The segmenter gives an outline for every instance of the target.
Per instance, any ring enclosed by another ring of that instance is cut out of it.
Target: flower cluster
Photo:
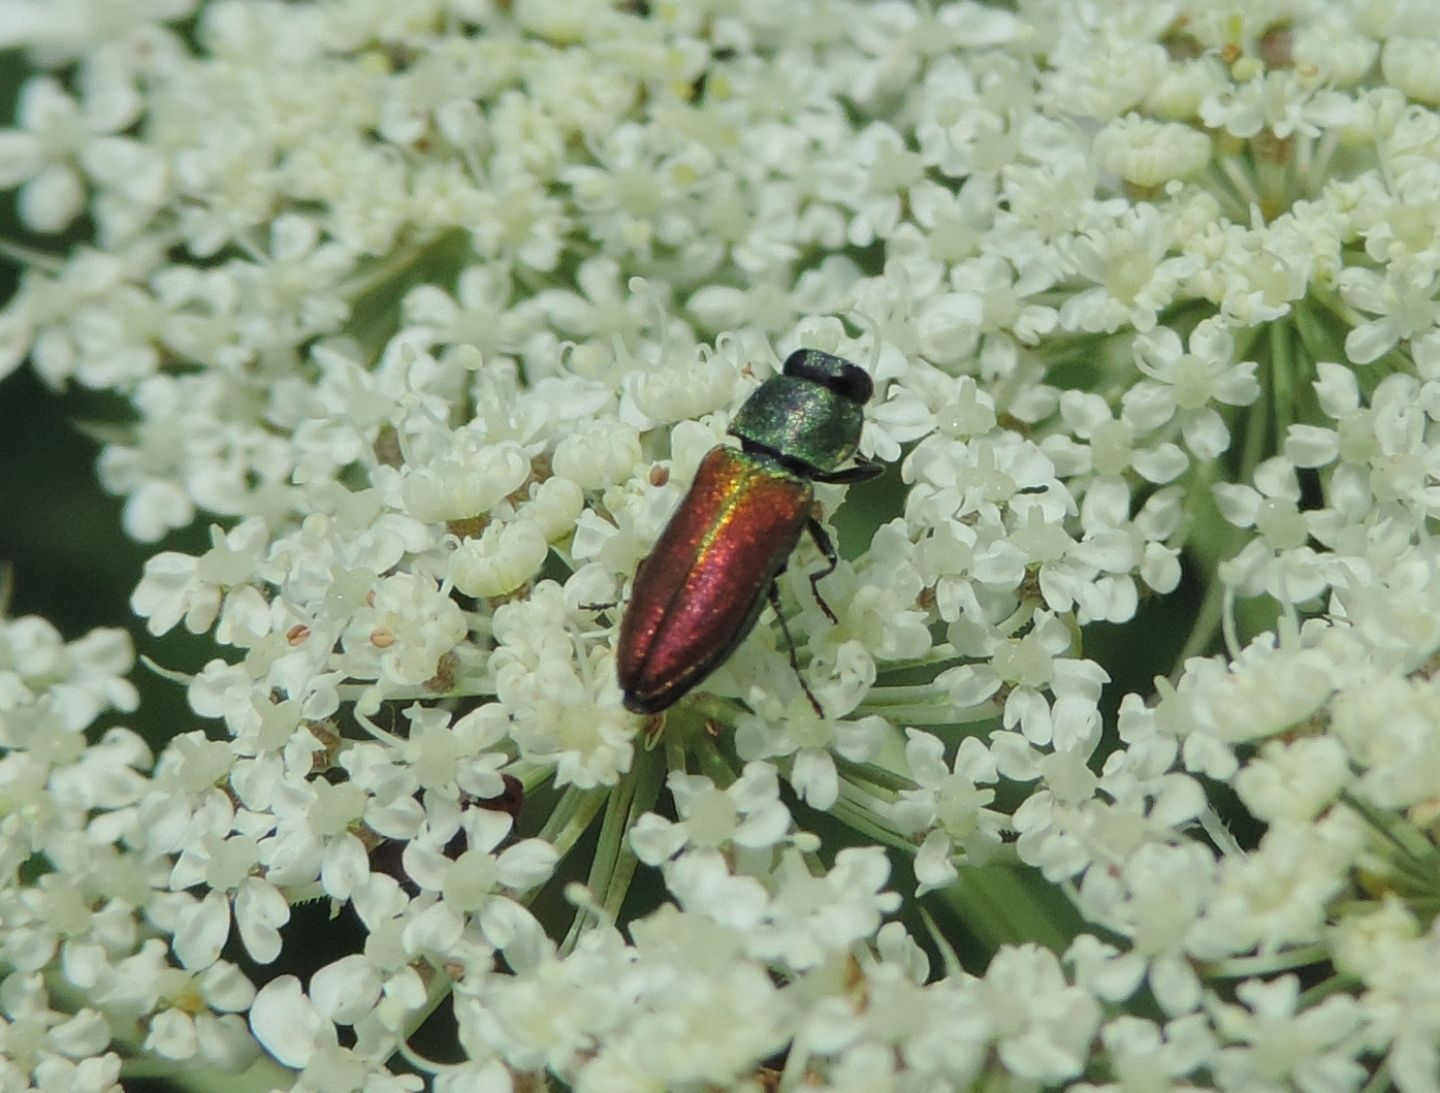
[[[142,739],[128,728],[115,725],[90,742],[84,733],[103,715],[134,710],[137,692],[124,677],[134,665],[130,640],[122,630],[98,630],[67,644],[47,621],[30,616],[0,620],[0,863],[0,966],[0,1083],[11,1089],[117,1090],[123,1057],[144,1055],[176,1065],[202,1061],[239,1068],[258,1054],[243,1015],[255,997],[255,988],[232,962],[215,959],[189,969],[170,959],[159,931],[142,925],[148,921],[169,931],[192,898],[172,888],[165,856],[155,853],[146,833],[147,810],[167,793],[151,776],[154,758]]]
[[[128,0],[0,0],[0,45],[24,49],[31,72],[0,144],[0,178],[27,230],[21,287],[0,313],[0,376],[25,362],[47,381],[114,392],[134,413],[98,461],[131,537],[157,546],[130,601],[150,632],[207,635],[215,658],[184,682],[196,720],[152,757],[128,729],[83,737],[100,713],[133,705],[124,638],[103,632],[67,646],[39,619],[0,620],[1,1086],[114,1090],[124,1067],[225,1068],[312,1090],[510,1090],[555,1078],[578,1090],[1007,1087],[1440,1090],[1440,691],[1440,566],[1428,523],[1440,510],[1440,9],[1427,0],[1025,0],[1009,5],[808,0],[621,4],[606,0]],[[803,546],[777,581],[785,630],[768,614],[712,677],[659,718],[627,713],[615,676],[615,634],[637,568],[746,397],[801,345],[845,356],[874,378],[859,454],[893,467],[877,488],[816,484],[817,516],[840,527],[841,562],[810,594],[820,556]],[[365,945],[303,978],[285,969],[293,905],[313,898],[359,920]],[[1166,675],[1122,697],[1086,638],[1118,629]],[[423,1057],[413,1035],[443,1005],[456,1030],[451,1063]],[[203,554],[161,549],[168,533],[203,518],[213,529]]]

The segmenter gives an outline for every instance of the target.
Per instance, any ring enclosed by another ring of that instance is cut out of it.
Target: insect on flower
[[[631,597],[620,627],[617,668],[626,708],[641,714],[667,709],[722,664],[752,629],[767,599],[776,609],[796,673],[801,675],[795,649],[781,614],[777,579],[804,530],[808,530],[828,564],[808,577],[817,601],[831,622],[839,621],[819,594],[818,581],[836,569],[839,560],[829,536],[812,515],[813,483],[853,483],[879,475],[884,467],[867,463],[837,470],[859,447],[864,405],[874,392],[870,376],[859,366],[820,350],[800,349],[788,356],[782,374],[765,381],[743,405],[729,430],[742,441],[739,448],[720,444],[704,456],[690,490],[635,575]],[[818,715],[824,712],[800,675],[801,685]]]

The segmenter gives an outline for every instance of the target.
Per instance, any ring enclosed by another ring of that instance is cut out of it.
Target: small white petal
[[[0,130],[0,189],[13,189],[36,174],[43,167],[44,159],[39,139],[32,133],[14,130]]]
[[[630,838],[632,848],[640,860],[648,865],[658,865],[672,857],[685,846],[687,839],[684,829],[667,819],[652,813],[646,813],[639,818],[631,829]]]
[[[550,878],[558,861],[558,853],[553,845],[541,839],[525,839],[499,854],[499,880],[507,887],[516,891],[522,891],[538,886]]]
[[[176,917],[173,945],[182,966],[193,970],[208,967],[216,961],[228,936],[230,927],[230,905],[223,893],[211,891],[202,902],[190,904],[180,910]]]
[[[258,879],[251,879],[243,884],[235,895],[235,916],[241,939],[250,955],[259,963],[270,963],[279,956],[281,949],[280,927],[290,920],[290,908],[288,902],[274,887]]]
[[[303,1068],[323,1042],[321,1038],[329,1026],[306,997],[297,978],[291,975],[284,975],[266,984],[258,993],[250,1012],[250,1026],[257,1040],[279,1061],[293,1068]]]
[[[178,1010],[169,1010],[157,1014],[152,1018],[144,1046],[163,1058],[178,1060],[191,1059],[195,1054],[198,1046],[195,1025],[190,1016]]]
[[[832,807],[838,797],[838,774],[829,752],[814,748],[804,748],[795,754],[790,782],[797,792],[811,807],[824,811]]]
[[[85,203],[85,187],[78,174],[73,168],[63,164],[49,164],[21,188],[18,201],[18,211],[21,221],[36,232],[57,233],[66,229],[80,213]]]
[[[1394,321],[1387,317],[1362,324],[1349,332],[1344,343],[1347,357],[1356,364],[1367,364],[1374,361],[1396,345],[1399,335]]]
[[[323,967],[312,976],[309,987],[310,996],[318,1012],[336,1024],[353,1025],[373,1009],[380,995],[381,979],[376,970],[362,954],[352,954]]]
[[[953,850],[950,840],[939,830],[929,832],[916,855],[914,862],[915,877],[919,883],[916,895],[922,895],[929,891],[948,886],[957,878],[958,874],[952,858]]]

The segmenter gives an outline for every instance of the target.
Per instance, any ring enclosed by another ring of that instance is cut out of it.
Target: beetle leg
[[[812,472],[808,475],[813,481],[832,484],[850,484],[865,481],[878,476],[885,471],[885,463],[865,463],[861,462],[851,467],[835,471],[819,473]]]
[[[818,717],[824,719],[825,713],[818,700],[808,686],[800,667],[795,645],[789,632],[782,609],[778,584],[772,580],[767,594],[769,601],[777,616],[787,648],[791,665],[807,698]]]
[[[809,575],[813,595],[819,605],[832,624],[838,624],[838,618],[821,595],[818,588],[818,582],[826,576],[835,571],[838,565],[838,555],[831,540],[822,525],[812,517],[807,521],[807,529],[818,548],[826,558],[827,564],[824,568]]]

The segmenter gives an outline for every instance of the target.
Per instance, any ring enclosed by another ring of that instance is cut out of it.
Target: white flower
[[[905,660],[923,657],[932,644],[925,613],[914,606],[925,584],[914,564],[914,548],[905,534],[902,521],[896,520],[878,530],[871,543],[871,564],[854,579],[853,588],[845,588],[851,576],[846,566],[819,585],[841,621],[812,642],[823,660],[830,651],[841,661],[849,651],[861,652],[872,661]],[[819,625],[812,611],[819,609],[814,597],[801,594],[807,615]],[[853,708],[855,701],[841,702]]]
[[[202,633],[213,625],[220,611],[223,598],[234,588],[252,580],[269,537],[263,520],[252,519],[243,522],[227,533],[213,525],[211,529],[212,550],[197,558],[175,552],[163,552],[147,559],[144,574],[131,597],[131,607],[139,615],[148,619],[147,628],[154,635],[166,634],[183,618],[186,629],[192,633]]]
[[[1096,216],[1096,223],[1065,241],[1064,253],[1071,269],[1080,278],[1095,285],[1070,297],[1059,310],[1059,322],[1065,330],[1112,331],[1127,323],[1142,333],[1155,326],[1159,311],[1173,301],[1183,280],[1195,270],[1197,263],[1189,257],[1165,257],[1172,245],[1172,234],[1161,215],[1153,206],[1140,204],[1114,219]]]
[[[122,631],[100,627],[67,645],[51,623],[34,615],[12,619],[0,618],[0,740],[7,748],[44,746],[44,740],[33,734],[27,741],[21,716],[27,707],[43,710],[47,722],[52,718],[58,730],[78,734],[107,709],[133,711],[138,701],[136,689],[124,676],[134,663],[132,640]]]
[[[1155,187],[1171,179],[1183,178],[1196,172],[1210,159],[1212,142],[1205,134],[1180,124],[1159,122],[1131,113],[1124,118],[1111,121],[1095,138],[1095,152],[1098,164],[1126,181],[1142,187]]]
[[[1193,843],[1180,846],[1163,846],[1157,841],[1140,845],[1125,860],[1122,871],[1093,869],[1086,873],[1082,888],[1082,903],[1091,919],[1130,939],[1130,951],[1111,962],[1104,975],[1094,976],[1097,993],[1118,999],[1128,998],[1144,981],[1166,1013],[1173,1016],[1195,1010],[1203,998],[1202,983],[1194,968],[1195,956],[1214,955],[1198,950],[1200,934],[1196,927],[1213,896],[1217,868],[1208,850]],[[1077,961],[1077,976],[1084,966],[1078,939],[1070,958]]]
[[[859,212],[850,222],[848,234],[851,243],[860,246],[868,245],[877,238],[887,238],[899,223],[903,204],[913,188],[924,180],[924,165],[920,155],[905,148],[903,138],[890,126],[876,123],[859,133],[852,151],[857,167],[867,174],[867,192],[859,198]]]
[[[165,1059],[201,1061],[218,1066],[244,1065],[258,1053],[239,1014],[248,1011],[257,991],[235,965],[220,961],[195,976],[168,963],[164,944],[154,939],[144,943],[138,952],[114,964],[96,991],[97,1001],[106,1006],[126,1006],[152,1015],[146,1046]]]
[[[497,597],[514,591],[538,574],[550,550],[544,532],[538,525],[526,518],[503,524],[491,524],[478,538],[466,538],[450,557],[449,574],[457,589],[467,595],[479,598]]]
[[[1234,785],[1246,807],[1258,818],[1267,822],[1311,820],[1334,802],[1350,780],[1349,757],[1340,740],[1329,736],[1286,743],[1278,740],[1266,741],[1259,757],[1250,761],[1237,775]],[[1370,721],[1372,727],[1383,725],[1384,721]]]
[[[1187,1089],[1193,1087],[1180,1081],[1213,1059],[1218,1046],[1202,1015],[1193,1014],[1170,1021],[1162,1027],[1140,1018],[1123,1015],[1107,1022],[1101,1030],[1101,1038],[1116,1081],[1106,1085],[1076,1084],[1075,1089],[1089,1091],[1107,1090],[1117,1092],[1134,1088],[1145,1088],[1158,1080],[1168,1088]]]
[[[1274,952],[1286,945],[1302,944],[1320,937],[1326,924],[1328,903],[1340,895],[1347,885],[1346,873],[1363,851],[1363,830],[1350,814],[1333,812],[1314,824],[1287,822],[1276,823],[1267,832],[1258,850],[1244,858],[1229,857],[1224,861],[1204,925],[1196,932],[1208,951],[1221,951],[1222,946],[1239,953],[1257,945],[1263,952]]]
[[[382,1058],[368,1059],[359,1052],[339,1046],[334,1023],[325,1016],[318,1004],[304,993],[295,976],[285,975],[272,980],[261,989],[250,1012],[250,1024],[255,1036],[277,1060],[300,1071],[300,1080],[322,1088],[333,1083],[360,1084],[372,1073],[377,1076],[384,1071]],[[389,1077],[386,1088],[399,1090],[421,1090],[424,1081],[416,1074],[405,1078]],[[329,999],[332,993],[322,978],[322,1000]]]
[[[794,756],[789,780],[796,790],[812,807],[823,810],[831,808],[839,796],[839,779],[832,753],[853,762],[863,762],[876,753],[890,728],[884,719],[873,715],[850,721],[838,721],[818,715],[802,695],[790,700],[783,717],[773,720],[758,715],[743,715],[738,721],[735,746],[738,754],[747,761]]]
[[[30,228],[67,230],[44,255],[11,240],[21,287],[0,315],[0,373],[28,358],[46,383],[92,387],[129,414],[104,432],[100,471],[132,539],[154,543],[205,514],[211,542],[154,553],[131,601],[155,634],[183,626],[231,648],[191,675],[185,697],[214,732],[175,728],[154,761],[138,734],[94,720],[134,705],[129,642],[107,630],[70,643],[36,618],[0,619],[0,951],[17,970],[0,985],[0,1087],[109,1090],[120,1078],[111,1033],[135,1062],[242,1068],[264,1048],[297,1088],[491,1090],[560,1083],[576,1090],[758,1088],[783,1057],[782,1085],[846,1090],[986,1087],[1349,1089],[1379,1072],[1408,1093],[1435,1085],[1437,955],[1423,867],[1435,827],[1440,584],[1429,525],[1440,512],[1440,351],[1436,17],[1426,4],[848,4],[623,4],[553,0],[264,4],[167,0],[0,0],[0,39],[27,68],[18,117],[0,132],[0,178]],[[777,580],[791,650],[768,610],[695,698],[646,719],[624,711],[614,669],[624,592],[705,454],[786,351],[807,345],[854,359],[875,381],[858,451],[902,471],[854,489],[820,475],[815,518],[833,526],[834,567],[803,545]],[[293,904],[318,895],[361,918],[366,945],[256,992],[221,955],[234,937],[259,962],[291,956]],[[1064,952],[996,941],[1036,930],[1044,898],[986,918],[987,876],[958,867],[1016,858],[1090,922]],[[459,1041],[442,1068],[405,1047],[448,991]],[[919,889],[947,902],[923,951],[891,917]],[[962,926],[996,952],[983,979],[958,969]],[[817,835],[797,829],[791,808],[828,811]]]
[[[1440,730],[1431,714],[1440,700],[1440,690],[1429,681],[1388,675],[1367,680],[1336,695],[1331,707],[1333,739],[1325,741],[1360,769],[1353,788],[1366,799],[1386,809],[1401,809],[1435,798],[1440,770],[1436,769],[1435,733]],[[1336,759],[1330,759],[1332,784],[1350,772],[1333,772]],[[1324,768],[1309,777],[1321,786],[1325,784]]]
[[[399,573],[379,580],[368,597],[369,602],[351,616],[343,638],[347,670],[353,675],[392,685],[416,685],[436,675],[439,658],[465,637],[468,628],[459,607],[432,582],[411,574]]]
[[[531,474],[530,462],[519,445],[513,442],[487,444],[473,432],[462,432],[451,437],[449,446],[429,461],[420,465],[408,464],[401,491],[410,514],[424,521],[448,521],[472,518],[486,514],[508,495],[518,490]]]
[[[290,906],[281,893],[273,886],[257,877],[245,879],[246,875],[258,866],[258,850],[254,839],[238,836],[228,838],[211,835],[187,845],[172,875],[172,884],[182,888],[189,880],[206,885],[210,893],[204,899],[187,904],[176,914],[174,948],[185,968],[202,971],[215,963],[228,938],[233,916],[241,940],[250,956],[263,964],[274,961],[281,952],[280,928],[290,920]]]
[[[1159,327],[1135,337],[1134,346],[1137,366],[1150,379],[1131,386],[1124,399],[1127,413],[1154,429],[1178,414],[1187,446],[1201,460],[1215,458],[1229,446],[1230,435],[1213,402],[1237,407],[1250,404],[1260,395],[1253,360],[1231,365],[1233,338],[1224,324],[1208,320],[1198,325],[1189,337],[1189,353],[1184,352],[1179,336],[1168,327]]]
[[[574,276],[579,292],[554,289],[538,294],[533,302],[540,315],[556,329],[568,335],[592,339],[596,345],[608,348],[615,341],[624,344],[634,344],[643,326],[645,309],[650,303],[643,294],[626,293],[618,262],[609,257],[597,256],[582,263]]]
[[[636,720],[618,706],[618,689],[608,655],[597,654],[594,661],[578,661],[572,618],[572,609],[564,602],[562,590],[552,582],[542,582],[533,589],[529,600],[515,600],[496,609],[493,630],[496,646],[491,661],[497,697],[508,722],[508,730],[526,759],[554,768],[561,784],[573,783],[582,788],[613,784],[631,765]]]
[[[1436,286],[1440,271],[1411,262],[1391,264],[1382,272],[1359,267],[1348,267],[1338,276],[1338,285],[1346,301],[1354,307],[1379,317],[1355,327],[1345,338],[1345,351],[1349,359],[1357,364],[1369,364],[1394,348],[1398,341],[1426,333],[1440,322],[1440,304],[1436,300]]]
[[[1064,656],[1070,649],[1070,636],[1057,616],[1037,612],[1032,630],[1021,638],[984,638],[979,648],[987,662],[945,670],[937,677],[936,684],[948,688],[953,702],[962,710],[978,703],[1004,687],[1008,690],[1004,702],[1004,721],[1007,727],[1018,725],[1033,743],[1068,749],[1093,746],[1096,726],[1096,702],[1106,675],[1097,664]],[[1051,691],[1056,699],[1052,704],[1043,692]]]
[[[534,323],[530,312],[511,306],[514,286],[504,267],[477,264],[464,268],[457,277],[453,295],[435,285],[427,284],[418,285],[407,293],[402,302],[406,328],[428,331],[439,344],[474,347],[487,364],[495,365],[533,330]]]
[[[77,102],[51,77],[33,77],[22,88],[17,114],[21,129],[0,131],[0,187],[11,189],[19,186],[18,209],[21,220],[33,231],[52,233],[64,231],[82,210],[86,199],[85,182],[77,168],[88,156],[102,157],[104,146],[101,137],[122,131],[134,122],[135,102],[96,95],[87,96],[84,102]]]
[[[1176,445],[1165,443],[1149,448],[1136,448],[1137,434],[1152,431],[1160,414],[1147,414],[1152,408],[1137,400],[1127,402],[1119,418],[1114,417],[1103,398],[1077,391],[1066,391],[1060,398],[1060,412],[1076,438],[1089,442],[1088,456],[1097,475],[1120,477],[1133,470],[1148,480],[1159,483],[1171,481],[1180,476],[1189,464],[1185,455]],[[1139,393],[1137,384],[1126,395]]]
[[[41,975],[12,970],[0,984],[0,1010],[5,1020],[5,1060],[1,1071],[9,1081],[31,1088],[63,1088],[92,1093],[113,1093],[121,1088],[118,1082],[121,1060],[117,1053],[106,1051],[111,1034],[101,1013],[89,1007],[72,1014],[53,1008]]]
[[[1363,1015],[1374,1035],[1389,1045],[1387,1061],[1397,1073],[1397,1082],[1420,1090],[1432,1083],[1437,1060],[1436,1032],[1440,1027],[1440,1010],[1431,981],[1423,974],[1440,941],[1434,928],[1423,932],[1413,915],[1396,896],[1389,896],[1363,914],[1348,916],[1337,926],[1335,947],[1337,967],[1359,978],[1367,987],[1362,999]]]
[[[641,462],[641,447],[635,430],[617,422],[596,421],[579,427],[556,446],[553,465],[555,472],[574,481],[583,488],[594,489],[623,482],[632,476]]]
[[[1333,670],[1328,657],[1319,650],[1287,646],[1276,650],[1270,641],[1263,640],[1250,646],[1243,657],[1228,670],[1212,674],[1194,661],[1186,669],[1197,668],[1197,685],[1188,702],[1192,726],[1228,742],[1259,740],[1300,724],[1320,710],[1332,695]]]
[[[1396,86],[1411,98],[1432,106],[1440,105],[1440,81],[1426,59],[1430,50],[1434,48],[1437,40],[1433,37],[1391,37],[1386,40],[1381,55],[1381,70],[1386,82]]]
[[[631,842],[639,859],[653,866],[689,847],[734,847],[756,850],[774,846],[784,838],[792,824],[789,811],[779,799],[779,782],[774,766],[754,761],[746,765],[740,777],[723,791],[704,776],[691,776],[672,770],[666,781],[681,818],[673,823],[654,813],[644,814],[631,830]]]
[[[1235,991],[1244,1006],[1223,1004],[1216,1005],[1216,1022],[1222,1037],[1237,1046],[1223,1046],[1215,1063],[1217,1078],[1228,1087],[1263,1083],[1263,1087],[1278,1088],[1287,1078],[1301,1089],[1356,1089],[1366,1077],[1366,1069],[1356,1057],[1359,1047],[1353,1034],[1362,1027],[1363,1013],[1354,1000],[1342,995],[1327,998],[1310,1008],[1302,1008],[1298,978],[1288,974],[1268,983],[1252,980],[1240,984]]]
[[[907,730],[906,759],[917,788],[902,791],[890,812],[903,832],[927,832],[916,857],[915,868],[920,893],[949,885],[957,876],[953,858],[957,851],[976,864],[983,864],[1000,844],[1000,833],[1005,824],[1004,815],[986,806],[994,804],[995,790],[981,786],[999,780],[994,760],[983,744],[973,737],[962,740],[951,764],[945,764],[943,742],[933,735],[913,729]]]
[[[833,868],[820,876],[810,874],[797,850],[791,847],[776,855],[773,865],[763,856],[754,862],[764,870],[759,878],[733,871],[714,849],[689,849],[663,867],[668,885],[686,911],[700,914],[725,928],[737,930],[740,943],[751,958],[798,971],[816,967],[878,930],[883,916],[896,909],[898,897],[883,888],[889,873],[888,863],[878,848],[850,848],[839,851]]]
[[[1002,949],[992,960],[980,988],[984,1005],[1002,1061],[1010,1072],[1033,1081],[1055,1084],[1078,1075],[1083,1068],[1086,1045],[1100,1024],[1101,1004],[1088,992],[1066,983],[1055,956],[1035,945]]]
[[[1312,548],[1308,547],[1309,527],[1299,507],[1300,489],[1293,464],[1277,455],[1255,468],[1255,486],[1222,483],[1212,487],[1218,509],[1227,520],[1238,527],[1255,529],[1259,534],[1222,571],[1226,582],[1252,595],[1261,590],[1282,602],[1301,603],[1318,595],[1327,583]]]
[[[734,362],[717,353],[688,363],[665,361],[663,367],[634,373],[626,377],[625,399],[622,403],[621,414],[626,417],[634,413],[653,423],[672,422],[695,418],[729,406],[735,398],[738,377]]]

